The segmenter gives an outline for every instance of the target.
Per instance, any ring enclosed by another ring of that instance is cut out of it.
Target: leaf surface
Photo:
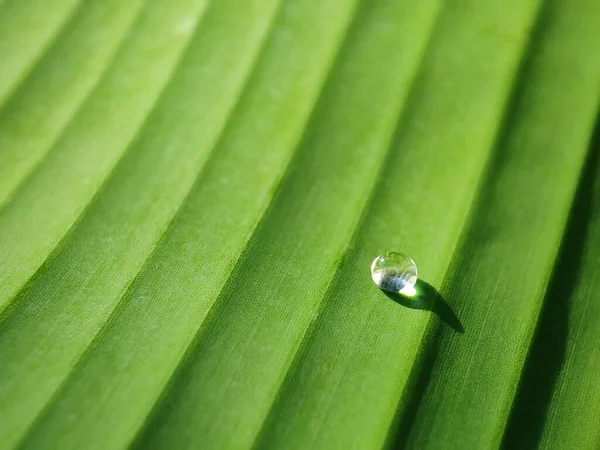
[[[0,0],[0,409],[1,448],[419,448],[596,448],[600,438],[597,375],[600,365],[596,262],[598,258],[598,138],[592,139],[600,98],[600,13],[596,0],[422,0],[238,0],[30,1]],[[420,279],[414,298],[383,293],[370,280],[370,261],[389,250],[405,252],[417,261]]]

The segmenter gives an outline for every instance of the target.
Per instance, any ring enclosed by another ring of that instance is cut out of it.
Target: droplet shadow
[[[428,283],[419,279],[415,285],[416,292],[414,296],[409,296],[398,293],[394,293],[382,291],[388,298],[397,303],[408,308],[414,309],[431,311],[439,317],[441,321],[460,334],[464,334],[464,328],[458,317],[436,289]]]

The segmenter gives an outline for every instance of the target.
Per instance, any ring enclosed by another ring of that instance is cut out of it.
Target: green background
[[[600,444],[600,191],[600,131],[595,132],[600,98],[600,1],[589,0],[0,0],[0,448],[46,449],[191,448],[222,449],[375,449],[383,447],[419,449],[596,449]],[[417,261],[420,281],[414,298],[386,295],[372,283],[368,267],[377,254],[399,250]]]

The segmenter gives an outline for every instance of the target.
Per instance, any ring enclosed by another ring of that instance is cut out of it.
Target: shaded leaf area
[[[239,0],[31,1],[0,0],[0,307],[0,440],[3,448],[480,448],[596,448],[598,444],[598,303],[595,296],[598,229],[598,141],[590,143],[600,98],[600,43],[600,5],[594,0],[424,0]],[[420,278],[415,298],[384,294],[372,284],[368,267],[375,256],[389,250],[403,251],[418,261]]]
[[[592,380],[597,372],[600,362],[597,346],[599,306],[595,299],[598,288],[597,267],[599,243],[598,238],[598,210],[600,186],[597,181],[600,164],[600,126],[596,125],[595,135],[572,209],[569,224],[562,243],[560,256],[556,264],[544,303],[543,310],[523,376],[504,441],[504,448],[530,448],[534,446],[560,448],[597,448],[600,430],[599,387]]]

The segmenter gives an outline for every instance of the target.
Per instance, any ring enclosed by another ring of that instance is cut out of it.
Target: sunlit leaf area
[[[121,449],[475,450],[504,449],[594,450],[600,448],[600,6],[599,0],[0,0],[0,449],[102,450]]]

